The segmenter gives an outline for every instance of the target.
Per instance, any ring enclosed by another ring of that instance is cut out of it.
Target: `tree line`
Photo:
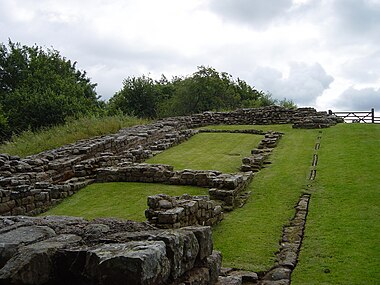
[[[108,102],[103,102],[96,92],[96,84],[91,82],[85,71],[77,70],[76,63],[66,59],[55,49],[44,49],[36,45],[31,47],[10,41],[6,44],[0,43],[0,142],[9,139],[13,134],[17,134],[26,130],[36,130],[64,123],[67,118],[95,115],[96,116],[122,114],[151,119],[210,111],[232,110],[238,108],[258,107],[276,104],[294,108],[294,103],[289,100],[278,101],[272,98],[271,94],[259,91],[239,78],[235,79],[229,74],[225,72],[219,72],[211,67],[199,66],[192,75],[184,77],[174,77],[170,80],[163,75],[157,81],[146,75],[135,77],[127,77],[123,82],[123,87],[113,95]]]

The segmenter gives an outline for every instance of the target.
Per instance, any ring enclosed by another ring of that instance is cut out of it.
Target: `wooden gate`
[[[380,123],[380,117],[375,117],[375,111],[373,107],[370,111],[344,111],[334,112],[330,110],[329,111],[329,115],[335,115],[335,116],[343,118],[347,123]]]

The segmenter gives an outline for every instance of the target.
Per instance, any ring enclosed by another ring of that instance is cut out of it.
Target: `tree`
[[[108,106],[111,112],[121,111],[125,114],[151,118],[193,114],[205,111],[213,111],[232,110],[238,108],[250,108],[277,104],[277,100],[273,99],[270,93],[265,93],[256,89],[240,79],[234,80],[232,76],[225,72],[219,72],[211,67],[199,66],[197,71],[190,76],[184,77],[174,77],[170,82],[163,74],[160,80],[155,81],[149,77],[144,76],[140,77],[129,77],[124,80],[122,89],[111,98]],[[292,102],[285,99],[284,103]]]
[[[16,133],[29,129],[36,129],[63,123],[67,117],[97,112],[100,108],[101,104],[95,90],[96,84],[91,83],[85,72],[77,70],[76,64],[61,56],[59,52],[53,49],[45,50],[37,46],[30,47],[9,41],[8,47],[3,44],[0,45],[0,103],[3,108],[3,117],[7,119],[7,124],[12,131]],[[2,136],[0,140],[6,138]]]
[[[159,101],[160,90],[155,83],[151,78],[143,75],[142,77],[129,77],[123,81],[123,85],[122,89],[115,94],[109,101],[109,110],[113,113],[120,111],[124,114],[136,116],[142,118],[155,118],[157,115],[157,105]]]

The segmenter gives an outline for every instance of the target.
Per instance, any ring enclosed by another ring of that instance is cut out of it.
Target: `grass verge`
[[[332,128],[323,130],[315,190],[312,194],[305,235],[299,263],[292,276],[292,284],[378,284],[380,277],[380,180],[379,175],[380,157],[379,153],[380,145],[380,125],[350,124],[341,124]]]
[[[123,128],[147,123],[147,120],[139,119],[133,117],[123,116],[107,116],[103,117],[85,117],[74,120],[70,120],[64,124],[36,132],[27,131],[17,136],[14,136],[11,141],[0,145],[0,153],[6,153],[23,157],[59,147],[63,145],[75,142],[79,140],[107,134],[114,133]]]
[[[241,161],[243,157],[250,155],[250,151],[257,146],[262,137],[263,136],[248,134],[224,133],[201,133],[194,136],[187,141],[179,145],[165,151],[146,161],[149,163],[159,163],[173,165],[177,169],[212,170],[217,170],[228,173],[237,172],[241,165]]]
[[[255,271],[266,271],[274,264],[275,253],[278,249],[283,227],[294,215],[294,207],[306,185],[306,180],[311,162],[314,144],[318,133],[318,130],[293,130],[289,124],[281,126],[250,126],[256,128],[265,130],[269,129],[286,132],[278,146],[274,151],[270,159],[273,163],[258,173],[249,187],[252,193],[250,198],[245,206],[226,215],[225,220],[214,228],[213,232],[215,248],[221,251],[223,255],[223,266],[240,268]],[[222,126],[219,128],[236,128],[236,126]]]
[[[120,182],[118,183],[103,183],[93,184],[83,189],[74,195],[66,199],[60,204],[43,214],[44,216],[49,215],[58,215],[79,216],[88,219],[93,219],[99,217],[113,217],[139,221],[145,221],[144,211],[147,209],[147,196],[164,193],[173,196],[184,194],[197,195],[207,195],[207,189],[198,187],[186,186],[180,186],[159,184],[137,183],[132,183]]]

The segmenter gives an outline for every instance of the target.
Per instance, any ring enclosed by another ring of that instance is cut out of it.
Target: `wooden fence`
[[[329,109],[329,114],[331,115],[335,115],[342,118],[348,123],[380,123],[380,117],[375,117],[375,111],[373,107],[370,111],[344,111],[334,112],[330,110]]]

